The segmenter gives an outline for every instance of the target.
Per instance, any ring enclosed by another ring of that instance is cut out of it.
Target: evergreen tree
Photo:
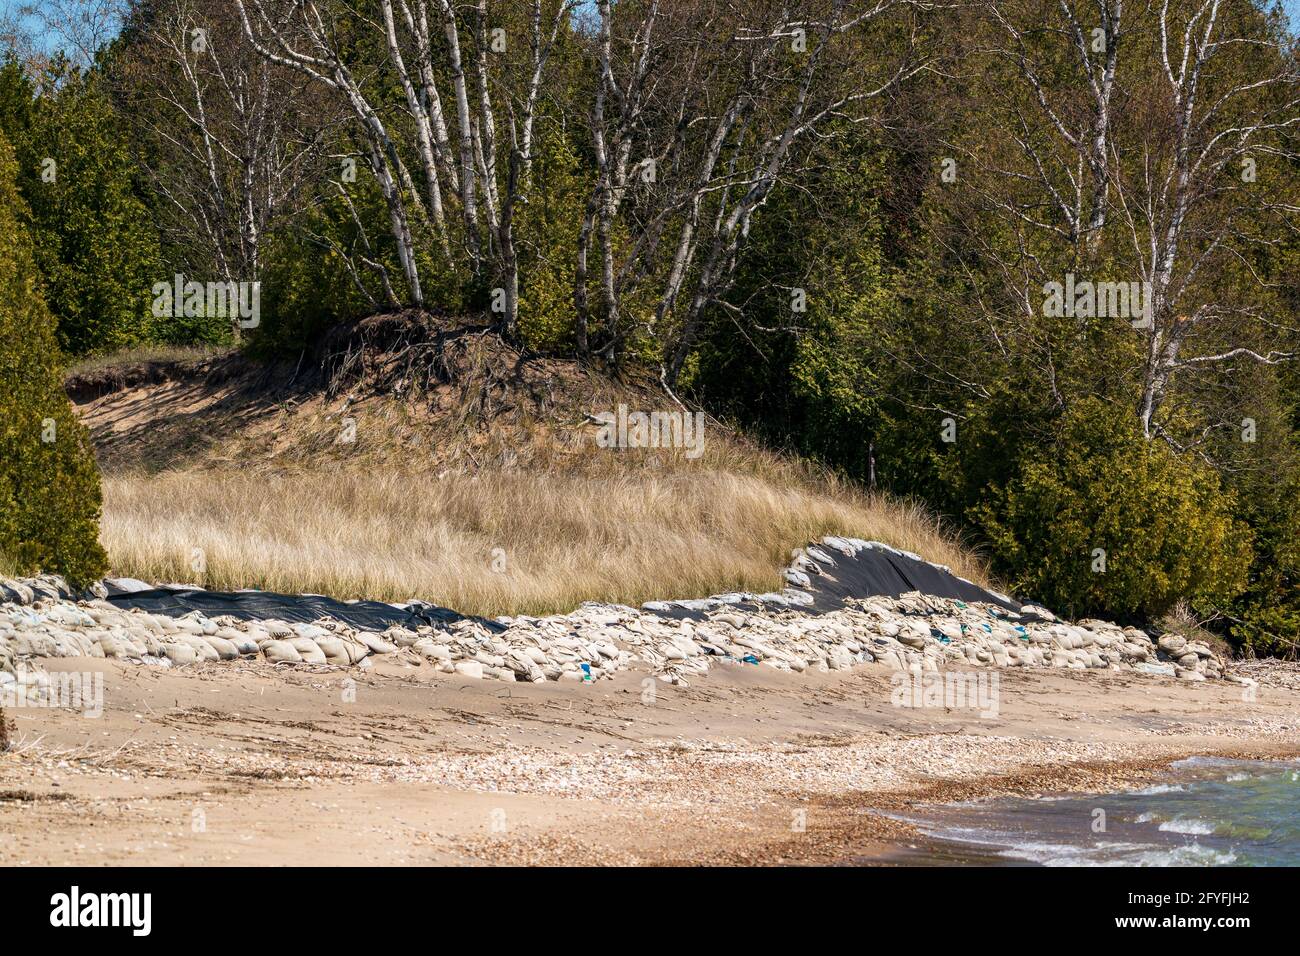
[[[64,67],[38,91],[12,61],[0,71],[0,124],[12,138],[18,164],[18,187],[27,207],[26,220],[44,282],[45,299],[57,320],[57,342],[72,355],[110,351],[140,343],[149,333],[150,287],[162,277],[157,262],[157,238],[149,212],[136,193],[135,168],[122,132],[122,124],[95,73],[79,74]]]
[[[0,133],[0,554],[7,566],[19,572],[58,571],[75,583],[85,583],[105,573],[106,555],[98,541],[98,520],[101,500],[98,474],[84,427],[76,420],[62,387],[55,322],[44,301],[32,246],[23,222],[27,215],[16,188],[13,150]]]

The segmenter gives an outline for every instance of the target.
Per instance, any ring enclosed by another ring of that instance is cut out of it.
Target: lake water
[[[1239,761],[1216,758],[1194,758],[1174,764],[1167,779],[1159,784],[1121,793],[1032,798],[1009,798],[937,807],[905,816],[934,841],[905,852],[897,863],[948,865],[961,864],[1083,866],[1300,866],[1300,762]]]

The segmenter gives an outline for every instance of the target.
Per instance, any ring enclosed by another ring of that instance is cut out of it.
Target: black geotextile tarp
[[[416,604],[403,608],[377,601],[343,602],[317,595],[289,595],[262,591],[220,592],[197,589],[155,589],[146,591],[110,593],[108,600],[117,606],[178,617],[197,610],[209,617],[228,615],[245,620],[277,619],[288,622],[312,623],[322,618],[330,618],[361,630],[382,631],[393,625],[411,628],[426,625],[442,628],[466,617],[456,612],[432,605]],[[492,631],[504,630],[503,625],[475,617]]]
[[[108,600],[117,606],[177,617],[198,610],[210,617],[227,615],[246,620],[274,619],[307,623],[328,617],[359,629],[381,631],[394,624],[410,628],[426,625],[442,628],[466,617],[454,611],[432,605],[414,604],[404,608],[376,601],[343,602],[317,595],[288,595],[262,591],[218,592],[195,589],[160,589],[132,592],[110,590]],[[811,603],[782,605],[793,610],[816,614],[842,609],[847,599],[879,595],[895,597],[914,590],[932,596],[987,603],[1018,611],[1022,605],[957,577],[940,567],[899,552],[879,547],[864,547],[849,556],[829,544],[817,544],[810,556],[821,573],[807,572],[809,586],[789,585],[810,595]],[[669,601],[648,604],[645,608],[663,617],[699,619],[706,617],[698,602],[681,603]],[[763,606],[755,600],[724,602],[739,609],[758,610]],[[504,631],[504,625],[482,618],[473,618],[494,632]],[[832,558],[833,565],[816,559],[817,550]]]
[[[811,588],[799,588],[813,594],[813,611],[820,613],[845,607],[845,599],[878,595],[894,597],[910,591],[918,591],[927,595],[994,604],[1018,612],[1022,605],[958,577],[943,568],[905,554],[878,548],[863,548],[850,557],[828,546],[818,547],[834,559],[834,567],[818,561],[822,574],[809,574]]]
[[[842,609],[847,599],[880,596],[896,597],[907,592],[918,591],[926,595],[992,604],[1018,612],[1023,605],[962,579],[940,567],[902,553],[879,547],[860,548],[850,556],[827,544],[818,544],[812,549],[828,555],[835,563],[829,564],[810,556],[821,573],[805,572],[809,580],[808,586],[789,584],[789,588],[807,593],[812,598],[811,603],[786,605],[792,610],[816,614]],[[706,616],[701,610],[673,602],[657,602],[647,607],[664,617],[702,619]],[[731,603],[739,609],[756,610],[763,606],[761,602],[750,600]]]

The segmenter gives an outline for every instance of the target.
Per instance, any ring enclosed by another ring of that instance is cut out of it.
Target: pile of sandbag
[[[1021,667],[1130,670],[1194,680],[1225,677],[1225,664],[1207,644],[1170,634],[1154,639],[1143,631],[1095,619],[1066,624],[1036,605],[1012,610],[1000,595],[997,603],[911,593],[842,599],[835,610],[808,614],[797,599],[758,600],[772,596],[730,595],[694,602],[688,617],[663,613],[663,603],[641,609],[589,602],[564,615],[501,617],[492,625],[468,617],[445,625],[392,626],[381,632],[364,630],[327,618],[312,623],[243,619],[194,611],[179,617],[116,606],[91,592],[78,602],[59,577],[0,581],[0,671],[14,672],[15,661],[44,657],[104,657],[175,666],[244,659],[287,665],[366,666],[373,655],[394,655],[462,677],[508,681],[596,681],[640,662],[663,681],[682,685],[717,664],[766,667],[793,672],[840,670],[871,662],[902,670],[936,671],[944,668]],[[799,574],[811,573],[814,565],[804,559]],[[833,559],[818,550],[820,566]]]

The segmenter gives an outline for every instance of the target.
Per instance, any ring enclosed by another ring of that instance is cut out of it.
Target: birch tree
[[[1050,198],[1057,221],[1047,224],[1028,219],[1033,225],[1056,229],[1068,242],[1098,241],[1106,222],[1111,179],[1108,164],[1117,67],[1127,28],[1123,0],[1061,0],[1040,10],[1015,8],[993,1],[984,8],[1000,36],[991,49],[994,55],[1012,64],[1032,96],[1032,107],[1016,117],[1015,142],[1024,155],[1030,175]],[[1010,215],[1026,217],[1024,210],[1005,204],[1002,211]],[[1027,175],[1009,170],[996,170],[1002,176]]]
[[[1116,175],[1125,230],[1142,276],[1151,290],[1151,327],[1147,329],[1139,413],[1144,435],[1166,434],[1158,419],[1173,376],[1243,361],[1271,364],[1296,359],[1300,352],[1258,344],[1300,334],[1291,318],[1271,312],[1267,295],[1268,280],[1253,270],[1257,249],[1275,248],[1297,225],[1294,191],[1289,188],[1297,158],[1296,133],[1300,125],[1300,70],[1284,36],[1269,35],[1218,0],[1203,0],[1174,9],[1164,0],[1157,13],[1160,80],[1171,114],[1168,128],[1144,139],[1142,174]],[[1244,274],[1245,293],[1235,294],[1214,281],[1217,272],[1239,267]],[[1188,348],[1199,342],[1212,348]]]
[[[257,281],[262,278],[264,241],[271,227],[292,217],[308,203],[325,143],[328,115],[295,74],[256,55],[246,44],[229,0],[160,0],[143,19],[133,22],[131,49],[122,70],[132,119],[140,132],[142,164],[160,200],[160,225],[175,246],[188,250],[190,265],[225,281]]]
[[[798,144],[832,121],[869,122],[869,103],[929,66],[930,60],[919,48],[915,5],[897,0],[831,0],[781,5],[759,1],[725,6],[714,4],[597,4],[591,59],[597,72],[591,122],[597,173],[579,241],[575,300],[580,348],[588,346],[592,235],[600,248],[600,293],[605,340],[597,350],[614,359],[630,330],[623,303],[649,297],[638,320],[647,336],[664,344],[660,376],[666,388],[674,388],[709,309],[735,309],[726,299],[752,221],[775,187],[796,177]],[[897,32],[889,56],[862,56],[870,30],[886,21]],[[616,225],[627,239],[615,242]]]
[[[40,2],[21,2],[7,5],[0,18],[0,41],[39,72],[51,54],[60,53],[79,69],[87,69],[94,63],[99,52],[117,35],[126,19],[131,0],[40,0]]]
[[[549,62],[578,0],[531,0],[521,17],[495,19],[486,0],[360,0],[356,3],[315,0],[237,0],[245,36],[263,58],[299,72],[339,95],[352,113],[370,169],[383,195],[405,284],[404,304],[424,306],[419,247],[425,239],[438,249],[446,266],[467,280],[495,282],[493,297],[504,331],[514,336],[518,323],[519,271],[515,218],[532,185],[534,131]],[[376,78],[343,40],[354,29],[377,31],[387,55]],[[392,114],[383,103],[381,78],[390,77],[402,91],[404,109]],[[414,144],[413,159],[403,147],[408,128]]]
[[[981,118],[950,145],[964,174],[942,194],[955,227],[944,248],[970,276],[972,293],[952,306],[982,335],[991,353],[1010,361],[1012,348],[1033,352],[1050,405],[1062,407],[1061,364],[1070,347],[1043,319],[1045,285],[1075,273],[1080,280],[1136,283],[1143,291],[1142,315],[1076,317],[1072,335],[1089,336],[1103,319],[1133,344],[1134,366],[1098,369],[1096,381],[1132,376],[1133,408],[1144,434],[1187,450],[1200,442],[1167,426],[1160,416],[1180,378],[1189,383],[1206,374],[1229,374],[1243,363],[1274,364],[1295,359],[1296,323],[1278,307],[1278,282],[1265,263],[1297,229],[1293,166],[1300,118],[1300,78],[1290,37],[1245,0],[1165,0],[1141,7],[1117,0],[1054,4],[987,4],[971,30],[981,37],[967,66],[972,90],[965,104]],[[978,399],[984,386],[968,379],[968,391]],[[992,224],[992,228],[966,228],[961,223]]]

